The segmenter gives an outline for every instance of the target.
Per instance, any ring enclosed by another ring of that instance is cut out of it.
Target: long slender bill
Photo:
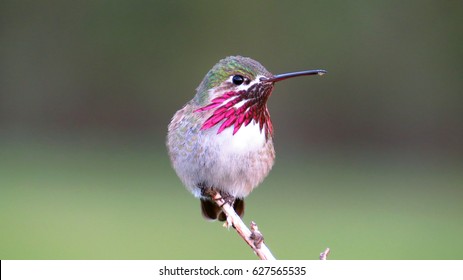
[[[327,73],[327,71],[325,70],[307,70],[305,71],[293,72],[275,75],[271,78],[261,78],[261,81],[270,82],[277,82],[291,78],[300,76],[319,75],[323,75]]]

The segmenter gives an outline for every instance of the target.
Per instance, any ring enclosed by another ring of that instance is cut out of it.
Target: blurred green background
[[[463,259],[463,3],[458,1],[73,1],[0,1],[0,259],[255,259],[254,255],[233,230],[223,229],[220,223],[206,222],[200,215],[199,202],[186,191],[170,166],[165,145],[166,129],[172,115],[194,96],[195,89],[206,73],[217,61],[225,56],[239,54],[257,59],[273,73],[319,68],[328,69],[328,76],[295,79],[278,84],[269,103],[275,130],[276,164],[268,178],[247,199],[246,224],[255,219],[275,257],[282,259],[315,259],[327,247],[333,249],[329,259]]]

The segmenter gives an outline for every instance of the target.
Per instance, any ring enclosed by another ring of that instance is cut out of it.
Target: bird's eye
[[[244,81],[244,77],[240,75],[234,75],[232,78],[232,80],[233,84],[237,85],[241,85]]]

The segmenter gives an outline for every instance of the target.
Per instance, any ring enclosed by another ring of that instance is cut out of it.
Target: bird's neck
[[[194,113],[202,114],[206,113],[206,119],[202,125],[201,130],[210,129],[218,125],[217,135],[226,129],[233,126],[233,136],[243,127],[247,127],[253,121],[258,124],[261,131],[265,133],[266,138],[273,136],[273,128],[269,112],[267,106],[267,100],[271,93],[271,89],[265,90],[265,88],[258,91],[253,90],[231,91],[225,91],[209,101],[205,106],[200,106]]]

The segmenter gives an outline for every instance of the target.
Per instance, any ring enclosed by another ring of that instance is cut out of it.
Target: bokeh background
[[[329,75],[294,79],[278,84],[268,104],[275,128],[276,164],[268,179],[247,198],[246,224],[255,219],[275,257],[282,259],[315,259],[327,246],[332,249],[331,259],[463,259],[463,3],[459,1],[66,1],[8,1],[0,1],[0,259],[255,259],[254,255],[233,230],[223,229],[220,223],[207,222],[200,216],[199,203],[184,188],[171,167],[165,146],[166,129],[172,115],[194,95],[195,89],[206,73],[217,61],[225,56],[239,54],[257,59],[273,73],[319,68],[328,69]]]

